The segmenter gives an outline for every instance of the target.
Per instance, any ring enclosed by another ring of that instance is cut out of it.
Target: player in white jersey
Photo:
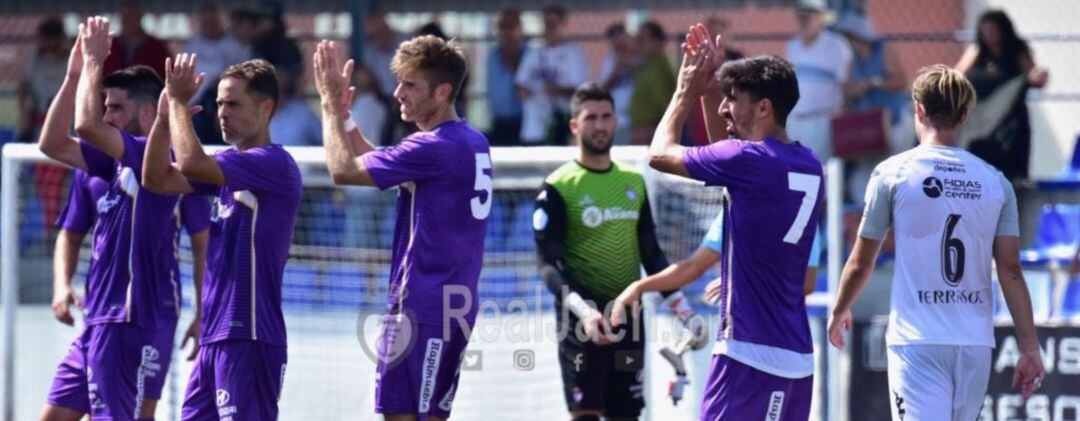
[[[1011,185],[998,170],[956,145],[959,130],[975,101],[974,89],[962,74],[941,64],[921,69],[912,87],[920,146],[892,157],[877,166],[867,188],[866,205],[854,249],[844,269],[827,334],[835,347],[844,347],[843,330],[851,330],[851,305],[869,281],[878,252],[889,228],[893,228],[896,244],[896,267],[892,286],[890,319],[886,337],[888,348],[888,373],[893,420],[976,420],[988,385],[994,337],[992,319],[991,259],[995,260],[998,278],[1014,323],[1022,352],[1014,373],[1013,387],[1020,387],[1025,401],[1041,384],[1045,371],[1040,357],[1029,294],[1019,264],[1019,234],[1016,199]]]

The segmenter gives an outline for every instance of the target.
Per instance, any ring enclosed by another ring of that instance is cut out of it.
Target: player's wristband
[[[575,292],[571,292],[565,296],[564,303],[571,312],[581,319],[586,320],[591,320],[598,317],[602,317],[601,313],[587,303],[580,295]]]
[[[358,129],[358,125],[357,125],[350,112],[348,116],[344,123],[344,132],[348,133]]]

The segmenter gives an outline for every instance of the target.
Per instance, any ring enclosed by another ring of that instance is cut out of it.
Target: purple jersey
[[[202,343],[212,343],[230,339],[253,340],[286,347],[286,332],[281,302],[283,272],[287,260],[301,198],[302,182],[299,168],[290,154],[280,145],[272,144],[242,151],[234,148],[224,150],[213,156],[225,177],[225,185],[214,185],[191,182],[199,193],[215,195],[211,220],[206,279],[203,290]]]
[[[121,130],[124,146],[123,157],[118,161],[83,141],[81,147],[89,175],[110,181],[108,192],[94,203],[97,219],[93,237],[92,260],[87,277],[85,303],[87,325],[130,322],[151,329],[175,324],[179,315],[181,294],[177,258],[178,231],[177,212],[180,195],[159,195],[143,189],[140,181],[147,138],[134,136]],[[189,232],[200,231],[206,227],[205,217],[208,207],[206,202],[193,201],[183,207]],[[69,209],[68,213],[90,212]]]
[[[390,285],[388,296],[388,311],[395,314],[405,309],[413,313],[419,323],[443,325],[446,319],[473,324],[478,307],[477,285],[483,258],[484,241],[492,200],[492,169],[487,138],[463,121],[449,121],[428,132],[420,132],[403,139],[399,145],[374,151],[363,155],[362,160],[375,183],[381,190],[400,185],[397,204],[397,217],[394,236]],[[444,294],[450,303],[444,307]]]
[[[812,343],[806,313],[803,289],[806,268],[818,221],[823,188],[822,165],[811,150],[797,143],[786,143],[770,138],[760,142],[737,140],[721,141],[708,146],[685,149],[684,162],[691,177],[709,185],[724,186],[727,192],[724,202],[725,221],[721,271],[723,285],[720,299],[722,316],[719,338],[780,348],[804,354],[812,353]]]
[[[89,232],[97,217],[96,207],[97,202],[107,194],[110,186],[108,181],[99,177],[92,176],[81,170],[75,169],[72,173],[70,189],[67,202],[56,222],[56,226],[64,230],[84,235]]]

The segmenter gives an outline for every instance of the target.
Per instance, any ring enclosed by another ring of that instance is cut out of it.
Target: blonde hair
[[[456,40],[447,41],[432,35],[424,35],[415,37],[402,43],[398,48],[391,62],[391,70],[397,77],[407,73],[420,72],[433,91],[437,86],[445,83],[451,85],[452,91],[449,102],[454,102],[462,87],[467,71],[467,63],[465,55],[459,44]]]
[[[912,98],[917,104],[922,106],[932,126],[937,129],[951,129],[959,125],[975,104],[976,100],[976,94],[973,86],[962,73],[945,65],[937,64],[919,70],[912,87]]]

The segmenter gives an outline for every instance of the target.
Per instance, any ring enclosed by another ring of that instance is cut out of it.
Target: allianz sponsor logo
[[[985,289],[979,290],[916,290],[917,300],[921,304],[982,304],[987,303],[989,292]]]
[[[629,210],[617,207],[602,208],[595,206],[590,206],[583,211],[582,216],[582,221],[585,226],[591,228],[597,228],[605,222],[621,220],[637,220],[639,217],[639,212],[634,210]]]

